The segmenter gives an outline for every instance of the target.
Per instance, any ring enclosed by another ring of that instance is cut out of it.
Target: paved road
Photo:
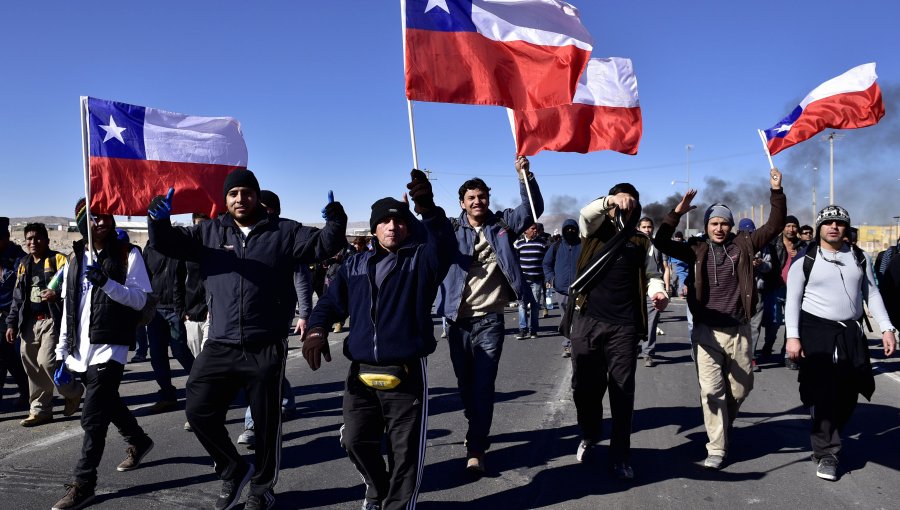
[[[561,357],[560,337],[553,335],[559,312],[541,321],[546,336],[526,341],[514,340],[515,312],[506,314],[508,331],[497,388],[493,446],[486,459],[489,476],[474,482],[464,474],[464,421],[445,341],[430,358],[430,423],[426,468],[419,502],[422,508],[562,509],[629,508],[898,508],[900,485],[900,360],[881,361],[875,350],[877,389],[872,402],[860,404],[848,430],[842,467],[846,472],[836,484],[816,479],[809,457],[808,416],[798,402],[796,374],[776,365],[766,365],[738,419],[728,463],[719,473],[697,467],[705,455],[705,435],[698,403],[698,391],[686,341],[683,302],[677,300],[663,316],[665,335],[659,338],[658,367],[638,367],[632,458],[636,479],[627,484],[610,477],[605,460],[606,442],[602,443],[595,463],[580,465],[573,459],[578,440],[569,385],[571,363]],[[287,373],[298,394],[299,414],[284,425],[283,465],[277,491],[278,508],[357,509],[364,493],[360,480],[338,443],[343,382],[349,363],[339,354],[342,335],[331,335],[335,360],[314,374],[305,366],[293,337]],[[152,403],[155,387],[148,362],[128,366],[121,392],[157,445],[140,469],[125,474],[114,471],[125,448],[116,432],[111,430],[101,470],[95,509],[160,509],[211,508],[219,488],[207,456],[191,433],[183,431],[184,409],[150,417],[140,409]],[[17,424],[23,413],[0,413],[0,509],[48,509],[61,496],[81,447],[81,432],[76,416],[33,429],[24,429]],[[243,409],[237,402],[228,415],[228,426],[234,438],[241,432]],[[183,388],[185,375],[177,369],[175,384]]]

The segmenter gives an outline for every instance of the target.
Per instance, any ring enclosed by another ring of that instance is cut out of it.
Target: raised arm
[[[346,234],[347,216],[340,202],[334,202],[333,197],[333,192],[329,191],[328,203],[322,210],[322,215],[326,222],[325,226],[320,230],[315,228],[295,225],[294,240],[292,247],[292,255],[297,263],[309,264],[328,259],[336,253],[347,246]]]
[[[519,179],[521,204],[514,209],[506,209],[501,213],[504,220],[510,227],[516,236],[520,235],[537,220],[532,214],[528,192],[530,188],[535,214],[539,217],[543,214],[544,204],[539,186],[534,176],[530,171],[530,163],[526,157],[520,155],[516,160],[515,166]],[[527,179],[528,188],[525,183]]]
[[[771,188],[770,197],[770,213],[767,222],[750,235],[754,251],[758,251],[783,231],[786,219],[786,199],[782,187],[782,173],[776,168],[770,169],[770,184]]]
[[[166,196],[157,196],[152,199],[148,207],[148,245],[164,255],[181,260],[200,261],[202,246],[199,228],[195,226],[190,228],[180,227],[172,227],[171,222],[171,215],[172,205],[175,189],[170,187]]]
[[[690,188],[676,207],[665,216],[653,240],[654,246],[668,256],[691,264],[696,258],[693,251],[688,243],[677,242],[672,239],[673,235],[682,215],[697,208],[690,204],[698,192]]]

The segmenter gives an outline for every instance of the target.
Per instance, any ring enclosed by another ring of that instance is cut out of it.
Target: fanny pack
[[[392,390],[401,384],[408,374],[408,368],[404,365],[394,365],[382,366],[359,363],[358,379],[365,385],[370,388],[378,390]]]

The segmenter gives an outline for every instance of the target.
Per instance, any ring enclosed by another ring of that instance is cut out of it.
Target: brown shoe
[[[141,446],[129,445],[126,449],[126,457],[117,467],[117,471],[123,472],[132,470],[140,466],[141,461],[152,449],[154,445],[153,441],[148,438],[146,443]]]
[[[85,507],[95,496],[94,487],[80,485],[78,482],[70,484],[65,484],[67,491],[66,495],[53,506],[51,510],[75,510]]]
[[[20,425],[24,427],[33,427],[52,422],[53,418],[52,415],[38,415],[30,414],[30,416],[20,421]]]
[[[151,414],[155,414],[169,411],[174,410],[177,406],[177,401],[160,400],[155,403],[147,408],[147,412]]]
[[[78,411],[83,393],[83,392],[77,397],[69,398],[65,398],[65,403],[63,413],[65,417],[71,416]]]

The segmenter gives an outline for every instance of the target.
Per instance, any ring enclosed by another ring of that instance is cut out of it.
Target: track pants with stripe
[[[209,340],[195,361],[187,385],[186,414],[196,436],[215,462],[216,473],[224,480],[235,478],[244,463],[225,427],[226,413],[239,391],[243,389],[247,395],[255,423],[256,442],[255,457],[255,473],[251,480],[251,494],[261,495],[276,484],[281,454],[281,387],[287,348],[286,339],[279,339],[265,345],[232,346]]]
[[[375,390],[364,385],[358,378],[358,363],[352,363],[348,376],[343,401],[343,416],[344,424],[341,429],[341,443],[366,484],[366,499],[371,502],[381,502],[383,510],[408,509],[415,508],[424,466],[428,409],[427,358],[406,363],[408,375],[400,385],[391,390]],[[382,440],[387,433],[387,466],[382,455]]]

